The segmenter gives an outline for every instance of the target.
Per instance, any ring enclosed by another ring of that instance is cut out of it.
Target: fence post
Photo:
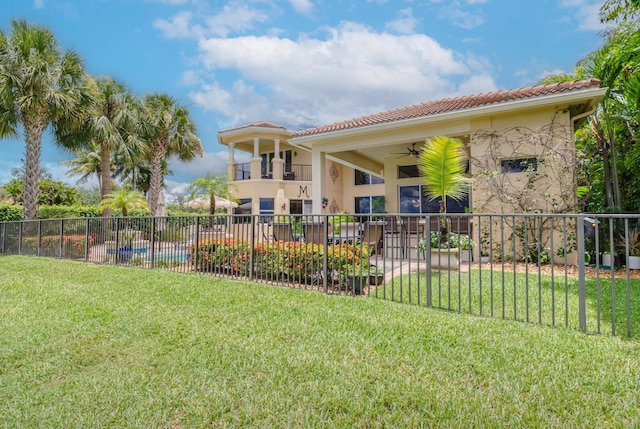
[[[89,218],[86,219],[85,232],[85,248],[84,246],[85,252],[85,262],[87,262],[89,258],[89,246],[90,242],[89,237],[90,226],[89,228],[90,223]]]
[[[200,215],[196,216],[195,240],[195,242],[189,237],[188,241],[192,241],[192,256],[194,263],[194,272],[198,272],[198,259],[199,249],[199,245]]]
[[[425,227],[426,247],[425,253],[426,265],[426,305],[428,308],[432,307],[432,282],[431,251],[431,232],[430,228],[431,224],[431,216],[427,215]],[[408,246],[407,249],[408,252]]]
[[[255,240],[256,224],[261,221],[260,216],[256,214],[256,217],[252,220],[251,225],[251,231],[249,239],[250,239],[249,266],[249,280],[252,281],[254,280],[254,256]]]
[[[64,246],[64,219],[60,219],[60,235],[59,248],[59,252],[58,256],[59,258],[63,258]]]
[[[579,291],[579,326],[581,331],[586,332],[586,295],[585,276],[586,278],[585,269],[585,263],[584,226],[584,217],[579,215],[577,218],[577,233],[578,269]]]
[[[150,247],[151,247],[150,252],[150,268],[153,269],[155,268],[155,243],[156,223],[156,219],[155,217],[151,217],[151,226]]]
[[[38,220],[37,237],[37,241],[36,246],[37,244],[37,250],[36,252],[37,256],[41,256],[41,251],[42,231],[42,220]]]
[[[328,269],[328,227],[329,215],[324,215],[324,222],[319,225],[324,225],[323,230],[323,244],[324,248],[323,257],[323,269],[324,275],[322,276],[323,282],[323,293],[328,294],[328,274],[329,276]]]

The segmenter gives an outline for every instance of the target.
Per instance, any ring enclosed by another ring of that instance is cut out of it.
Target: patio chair
[[[295,241],[292,231],[291,224],[287,222],[283,222],[277,223],[274,222],[272,225],[272,234],[275,241],[280,242],[291,242]]]
[[[391,257],[400,258],[404,257],[405,249],[404,239],[401,226],[397,217],[393,216],[387,216],[383,219],[385,220],[384,237],[384,242],[386,250],[386,256]]]
[[[303,230],[304,238],[306,243],[324,244],[324,238],[326,229],[326,225],[323,223],[303,223]]]
[[[417,258],[417,247],[420,239],[424,237],[425,232],[425,224],[420,222],[420,218],[416,216],[403,216],[401,219],[401,228],[404,247],[403,252],[405,256],[413,257]]]
[[[358,238],[357,243],[360,244],[366,244],[372,249],[371,253],[379,254],[379,252],[383,246],[383,240],[384,226],[386,222],[382,221],[368,221],[364,223],[364,227],[362,233]]]

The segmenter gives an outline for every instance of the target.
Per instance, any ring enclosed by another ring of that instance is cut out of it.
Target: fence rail
[[[553,326],[565,326],[589,333],[640,336],[640,250],[639,215],[449,214],[445,216],[420,214],[370,215],[354,215],[226,216],[94,218],[56,219],[0,223],[0,253],[72,259],[102,264],[114,264],[188,272],[241,279],[295,288],[318,290],[330,294],[360,294],[375,298],[445,310]],[[445,237],[439,230],[444,226],[450,231]]]

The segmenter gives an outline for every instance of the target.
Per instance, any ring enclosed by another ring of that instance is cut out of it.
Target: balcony
[[[283,164],[282,180],[291,181],[312,181],[312,165],[296,164]],[[238,163],[234,164],[234,181],[252,180],[250,171],[251,164],[249,161],[244,163]],[[263,167],[261,170],[261,175],[260,179],[273,179],[273,173],[271,169]]]

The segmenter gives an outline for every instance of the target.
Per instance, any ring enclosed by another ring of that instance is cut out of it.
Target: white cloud
[[[412,8],[407,8],[399,11],[395,20],[391,21],[386,24],[386,28],[396,33],[401,34],[409,34],[413,33],[415,29],[419,22],[413,15]]]
[[[33,5],[34,8],[37,9],[42,9],[45,7],[44,0],[34,0]]]
[[[229,119],[231,125],[259,120],[269,120],[297,129],[341,120],[409,104],[460,94],[462,89],[493,90],[496,86],[481,63],[442,47],[434,40],[424,35],[395,35],[375,32],[359,24],[343,23],[339,27],[327,29],[327,39],[301,37],[297,40],[267,36],[251,36],[232,38],[212,38],[200,41],[201,61],[208,69],[231,71],[238,75],[231,87],[224,87],[217,81],[210,82],[191,94],[192,100],[202,107],[222,113]]]
[[[311,1],[309,0],[288,0],[297,12],[304,15],[308,15],[312,10],[313,9],[313,5]]]
[[[255,22],[265,22],[269,19],[269,15],[264,11],[252,8],[243,2],[239,1],[233,1],[223,7],[222,11],[216,15],[207,19],[207,23],[210,31],[215,35],[225,37],[232,32],[243,32],[252,29]]]
[[[192,17],[192,13],[188,11],[183,11],[173,16],[173,18],[169,21],[160,19],[156,20],[153,24],[154,27],[162,32],[163,36],[167,38],[187,38],[193,36],[189,25]]]
[[[573,9],[571,18],[578,21],[578,29],[584,31],[600,31],[606,28],[600,21],[599,12],[604,0],[563,0],[559,2],[561,7],[569,9]]]

